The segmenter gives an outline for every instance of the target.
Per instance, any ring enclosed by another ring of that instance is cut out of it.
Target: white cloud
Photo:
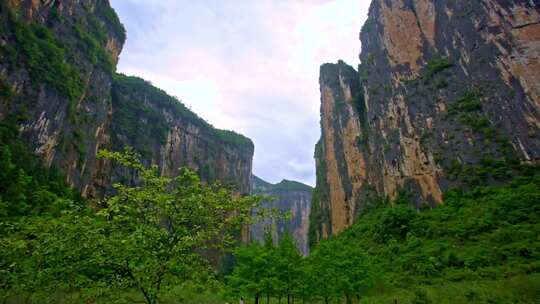
[[[359,43],[358,34],[367,14],[369,1],[347,0],[290,1],[258,0],[212,1],[112,0],[113,5],[127,28],[128,39],[118,67],[121,72],[143,77],[169,93],[177,96],[198,114],[217,127],[235,130],[251,138],[255,143],[254,173],[271,182],[277,182],[284,178],[298,180],[313,185],[315,180],[313,153],[314,145],[319,136],[319,100],[318,73],[320,64],[342,59],[354,66],[358,63]]]

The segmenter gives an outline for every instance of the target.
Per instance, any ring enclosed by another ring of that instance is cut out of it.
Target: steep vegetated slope
[[[483,186],[469,192],[451,191],[446,193],[444,204],[436,208],[417,211],[406,196],[399,195],[391,204],[384,201],[371,201],[365,208],[355,223],[337,236],[323,241],[313,251],[313,255],[325,248],[341,248],[352,245],[366,255],[362,258],[369,266],[365,276],[364,288],[353,290],[361,295],[361,303],[471,303],[537,303],[540,298],[540,247],[537,239],[540,232],[540,177],[519,177],[504,186]],[[341,257],[343,264],[354,257]],[[339,257],[339,253],[330,253],[330,259]],[[338,297],[342,297],[349,289],[344,289]]]
[[[402,191],[414,194],[418,209],[423,204],[434,206],[443,202],[443,193],[454,187],[469,189],[475,186],[501,184],[515,176],[531,173],[540,158],[540,73],[540,8],[538,2],[523,0],[439,1],[417,0],[373,0],[368,19],[361,32],[362,49],[358,71],[342,62],[322,65],[320,78],[321,92],[321,139],[316,148],[317,180],[312,209],[310,235],[313,242],[344,230],[352,224],[370,199],[387,196],[394,199]]]
[[[250,139],[230,131],[216,129],[188,109],[176,99],[141,79],[116,74],[113,81],[112,96],[113,113],[111,126],[113,146],[116,151],[126,146],[132,147],[142,155],[146,164],[153,163],[159,165],[162,175],[171,176],[175,174],[180,166],[188,166],[198,172],[202,179],[209,181],[218,180],[227,185],[234,187],[242,193],[250,193],[252,160],[254,151],[254,146]],[[125,181],[125,178],[134,178],[127,172],[122,172],[115,168],[112,175],[114,181]]]
[[[109,161],[95,159],[98,149],[121,149],[128,144],[142,155],[146,164],[152,163],[159,164],[162,174],[173,175],[180,166],[189,166],[196,170],[207,180],[220,180],[245,192],[250,191],[251,168],[253,145],[249,139],[232,132],[217,130],[191,112],[177,100],[142,80],[115,74],[115,67],[125,39],[125,31],[116,14],[107,1],[95,0],[73,1],[49,1],[9,0],[0,3],[0,121],[19,130],[21,136],[42,159],[46,167],[57,167],[66,175],[68,184],[77,188],[85,197],[102,197],[107,191],[112,181],[134,180],[130,173],[113,167]]]
[[[0,79],[3,94],[0,104],[0,117],[4,122],[8,120],[20,127],[22,133],[47,166],[57,166],[66,174],[69,183],[77,187],[86,195],[93,195],[104,182],[95,177],[102,175],[105,165],[94,157],[98,149],[110,146],[110,137],[107,133],[111,112],[110,88],[115,64],[125,39],[124,29],[106,1],[10,1],[1,2],[0,51]]]
[[[253,175],[253,189],[252,193],[270,197],[271,201],[262,203],[261,208],[276,210],[283,216],[273,222],[268,220],[252,225],[250,229],[252,239],[260,242],[264,241],[266,232],[271,232],[274,241],[278,243],[284,234],[288,234],[292,236],[296,242],[298,249],[306,256],[309,252],[308,240],[309,218],[313,187],[294,181],[284,180],[277,184],[271,184]]]

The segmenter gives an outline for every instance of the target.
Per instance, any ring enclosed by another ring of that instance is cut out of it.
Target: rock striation
[[[263,242],[267,232],[271,232],[273,239],[277,242],[285,234],[289,234],[294,238],[301,253],[305,255],[309,254],[308,238],[309,218],[313,188],[307,185],[294,181],[284,180],[276,184],[269,183],[253,175],[253,193],[259,195],[271,197],[273,200],[262,203],[262,208],[271,209],[275,210],[282,214],[287,214],[288,217],[272,221],[268,220],[257,223],[250,227],[251,239],[256,241]]]
[[[358,71],[342,62],[322,65],[320,71],[322,137],[316,147],[317,179],[311,214],[310,241],[314,242],[340,232],[349,226],[370,200],[383,197],[394,198],[401,194],[408,195],[418,202],[426,202],[432,207],[443,202],[443,193],[453,187],[467,188],[484,183],[495,184],[533,169],[540,159],[540,5],[537,1],[521,0],[438,1],[426,0],[372,0],[368,19],[360,33],[362,48]]]
[[[163,175],[174,176],[180,166],[188,166],[196,170],[208,181],[218,180],[233,185],[244,194],[250,192],[253,145],[249,139],[229,131],[217,130],[186,108],[183,104],[143,80],[114,73],[126,36],[124,28],[107,0],[69,0],[61,1],[7,0],[0,3],[0,123],[16,124],[24,137],[47,166],[56,166],[66,175],[67,181],[87,197],[102,197],[110,188],[111,182],[122,180],[135,180],[135,177],[110,163],[96,158],[97,151],[101,149],[120,150],[128,144],[138,151],[146,164],[158,164]]]

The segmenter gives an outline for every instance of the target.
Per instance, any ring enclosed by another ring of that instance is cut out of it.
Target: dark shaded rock
[[[313,188],[304,184],[294,181],[284,180],[277,184],[271,184],[253,175],[253,193],[272,197],[274,200],[270,202],[263,202],[262,208],[274,209],[282,213],[289,213],[290,218],[284,219],[280,219],[274,222],[264,221],[251,226],[251,239],[262,242],[267,231],[271,231],[275,242],[279,241],[283,234],[290,234],[295,240],[300,251],[305,255],[309,254],[308,238],[309,218],[311,203],[311,197]]]
[[[414,202],[426,202],[433,206],[442,202],[442,193],[452,187],[468,188],[480,184],[496,184],[531,169],[540,160],[540,72],[540,6],[534,1],[511,1],[493,0],[479,1],[373,0],[368,19],[361,32],[362,50],[356,79],[352,76],[352,68],[341,63],[321,66],[321,118],[322,136],[316,152],[318,171],[311,218],[310,238],[313,242],[344,230],[373,197],[394,198],[401,192],[407,192]]]
[[[121,150],[125,145],[131,145],[141,154],[146,164],[157,164],[164,175],[174,176],[180,166],[188,166],[197,170],[207,182],[217,180],[233,185],[242,193],[250,192],[253,145],[249,139],[228,131],[217,130],[187,109],[178,101],[142,80],[115,74],[115,67],[125,39],[125,30],[107,0],[77,0],[55,1],[7,0],[0,3],[0,120],[20,125],[22,135],[47,166],[56,166],[66,175],[68,183],[78,189],[87,197],[101,197],[110,189],[111,181],[135,181],[135,177],[113,166],[108,161],[95,159],[99,149]]]

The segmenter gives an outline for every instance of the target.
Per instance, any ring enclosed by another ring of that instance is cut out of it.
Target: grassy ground
[[[502,304],[513,303],[540,303],[540,274],[526,276],[520,276],[501,280],[491,281],[472,281],[453,283],[435,286],[422,286],[415,290],[410,290],[398,289],[385,291],[370,296],[363,299],[361,303],[365,304],[394,303],[396,299],[401,303],[428,303],[447,304],[470,303],[498,303]]]
[[[361,299],[360,304],[392,304],[396,303],[403,304],[425,304],[429,303],[446,304],[476,303],[497,304],[508,304],[513,303],[536,304],[540,303],[540,274],[525,276],[518,276],[506,279],[491,281],[472,281],[433,286],[421,286],[415,290],[397,289],[389,289],[382,287],[372,290],[370,295]],[[71,295],[59,294],[55,296],[35,295],[31,297],[21,296],[2,301],[3,304],[11,304],[34,303],[38,304],[55,303],[63,304],[80,303],[144,303],[144,299],[138,293],[125,294],[121,300],[102,299],[98,300],[84,299],[75,294]],[[211,304],[238,303],[238,300],[226,299],[221,293],[201,292],[194,290],[174,292],[170,295],[163,298],[159,303],[166,304]],[[305,303],[320,304],[325,302],[315,300]],[[254,304],[253,299],[246,299],[245,304]],[[259,304],[266,304],[266,298],[261,298]],[[277,304],[279,299],[271,299],[271,304]],[[345,303],[344,299],[340,302],[335,300],[330,303]],[[302,300],[296,299],[295,303],[300,304]],[[286,304],[286,299],[282,299],[282,303]]]

